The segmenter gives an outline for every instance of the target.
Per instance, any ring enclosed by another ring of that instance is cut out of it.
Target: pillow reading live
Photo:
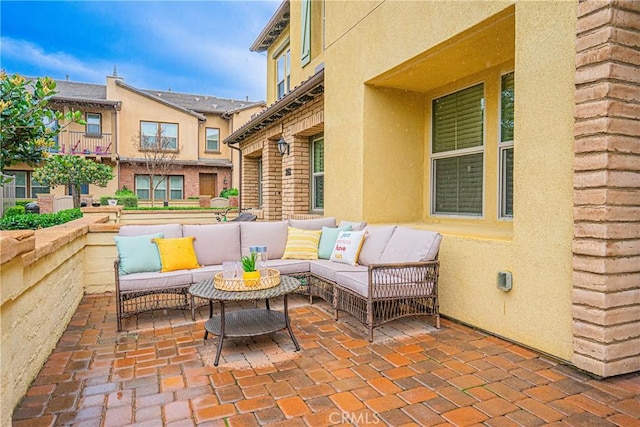
[[[330,260],[341,263],[352,265],[357,265],[359,254],[365,238],[366,231],[341,231],[338,235]]]

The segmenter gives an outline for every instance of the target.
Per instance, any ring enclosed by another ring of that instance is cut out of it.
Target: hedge
[[[80,209],[68,209],[56,213],[38,214],[23,214],[3,217],[0,221],[0,230],[18,230],[46,228],[65,223],[82,217],[83,215]]]

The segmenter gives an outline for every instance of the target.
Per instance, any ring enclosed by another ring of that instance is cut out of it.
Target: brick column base
[[[601,1],[589,0],[579,2],[576,43],[574,196],[573,289],[574,345],[573,364],[602,378],[640,370],[640,242],[640,144],[640,115],[638,45],[640,38],[640,2],[619,0]]]

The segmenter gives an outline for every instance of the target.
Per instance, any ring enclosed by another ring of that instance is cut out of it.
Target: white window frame
[[[169,187],[168,192],[169,200],[177,200],[184,199],[184,175],[172,175],[168,177],[169,183]],[[174,197],[174,192],[179,192],[179,197],[177,196]]]
[[[179,127],[177,123],[172,123],[148,121],[140,121],[140,149],[156,149],[156,147],[163,150],[170,151],[178,151],[178,143]],[[145,124],[150,129],[154,124],[156,129],[153,134],[144,132]],[[166,131],[175,127],[175,136],[167,136]],[[165,141],[167,143],[158,144],[157,139],[159,134]]]
[[[218,128],[207,127],[205,130],[205,152],[220,152],[220,129]],[[211,148],[209,144],[210,142],[210,132],[213,137],[215,134],[215,148]]]
[[[430,139],[429,144],[431,172],[430,175],[430,213],[432,216],[476,219],[483,219],[485,210],[485,197],[486,193],[485,188],[486,162],[486,100],[486,85],[484,81],[479,81],[438,96],[431,99]],[[433,118],[433,105],[436,100],[468,89],[481,84],[483,85],[483,92],[482,105],[483,115],[482,120],[483,124],[482,145],[478,146],[436,153],[433,152],[433,133],[435,125]],[[482,180],[481,213],[477,214],[441,212],[436,212],[436,166],[437,160],[448,158],[460,157],[474,154],[482,154]]]
[[[4,171],[5,175],[9,175],[14,177],[15,198],[20,199],[25,199],[29,198],[29,186],[28,171]],[[24,178],[24,184],[19,185],[17,179],[18,175],[23,176]],[[19,189],[22,189],[24,195],[19,197],[18,193]]]
[[[503,141],[502,130],[502,105],[503,77],[514,72],[513,70],[502,74],[501,73],[499,85],[500,89],[499,102],[499,121],[498,125],[499,129],[498,148],[498,167],[499,171],[498,194],[498,217],[502,220],[513,220],[513,204],[511,207],[512,214],[507,213],[506,191],[507,173],[505,166],[506,153],[510,150],[514,150],[514,139]],[[511,170],[512,175],[511,179],[513,180],[513,170]]]
[[[33,179],[31,171],[26,171],[13,170],[9,171],[5,171],[5,175],[14,176],[15,198],[20,199],[26,199],[37,198],[37,194],[50,194],[50,187],[41,184]],[[18,185],[17,178],[18,175],[24,178],[24,184]],[[18,191],[25,195],[23,196],[18,196]],[[34,191],[34,189],[42,189],[42,191]]]
[[[310,170],[311,174],[311,207],[312,211],[324,212],[324,196],[322,201],[323,203],[323,207],[318,207],[316,204],[316,180],[320,178],[324,179],[325,172],[324,169],[324,158],[323,160],[323,167],[321,172],[314,171],[315,159],[315,144],[321,142],[322,142],[324,151],[324,135],[318,135],[312,139],[310,148],[311,154]],[[324,187],[324,181],[323,184]]]
[[[276,90],[276,99],[280,99],[290,92],[290,81],[291,65],[290,46],[287,44],[276,56],[275,60]],[[282,76],[281,74],[280,63],[281,59],[283,63],[282,70]]]
[[[154,176],[154,182],[159,184],[151,186],[151,181],[149,175],[139,174],[134,177],[135,188],[135,192],[139,199],[144,200],[150,200],[151,191],[155,191],[155,200],[179,200],[184,199],[184,175],[170,175]],[[138,192],[143,191],[147,192],[147,197],[145,197]],[[179,192],[179,197],[174,197],[172,192]],[[144,182],[144,186],[139,184]],[[169,186],[167,191],[167,185]]]
[[[102,135],[102,115],[98,113],[86,113],[86,134],[90,136],[98,136]],[[97,123],[92,123],[92,121],[97,121]],[[92,130],[92,126],[93,127],[97,128]],[[96,130],[98,131],[93,131]]]

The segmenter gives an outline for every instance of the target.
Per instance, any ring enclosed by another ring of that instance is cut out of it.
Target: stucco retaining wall
[[[0,232],[0,246],[2,254],[0,272],[0,425],[11,425],[12,412],[44,364],[72,318],[84,293],[84,264],[86,237],[89,228],[87,222],[92,220],[83,218],[68,224],[39,231]]]

